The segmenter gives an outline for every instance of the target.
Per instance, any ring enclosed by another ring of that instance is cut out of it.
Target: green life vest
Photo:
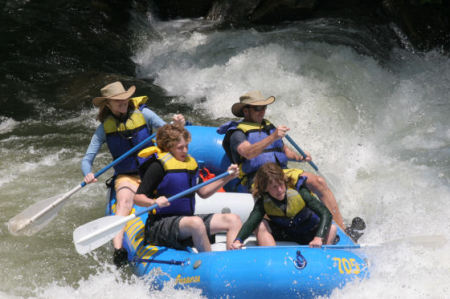
[[[286,192],[287,200],[287,206],[286,211],[283,210],[273,201],[277,199],[272,199],[267,193],[263,197],[264,209],[268,216],[274,216],[292,218],[298,214],[306,206],[305,202],[300,194],[294,189],[288,188]]]

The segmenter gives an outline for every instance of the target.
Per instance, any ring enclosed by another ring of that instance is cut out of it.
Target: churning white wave
[[[450,242],[446,236],[450,228],[450,120],[450,60],[438,52],[418,54],[399,49],[372,49],[378,53],[382,50],[387,54],[384,61],[350,46],[346,35],[346,44],[329,42],[322,30],[327,27],[335,42],[345,30],[351,30],[354,38],[370,39],[369,34],[354,28],[336,28],[322,20],[261,31],[251,29],[216,31],[213,25],[201,20],[179,20],[168,22],[154,22],[152,26],[160,38],[145,43],[133,57],[140,77],[150,78],[178,102],[192,106],[197,111],[186,118],[202,116],[206,123],[220,123],[232,118],[230,108],[244,92],[257,89],[267,96],[274,95],[277,101],[267,109],[267,118],[276,124],[285,124],[291,128],[289,134],[303,150],[309,151],[321,171],[332,185],[344,218],[348,221],[358,215],[366,219],[367,229],[359,243],[368,245],[364,249],[371,265],[371,277],[365,280],[353,282],[333,292],[331,298],[447,298],[450,290]],[[33,237],[12,237],[4,224],[1,228],[0,298],[202,298],[199,290],[177,290],[170,284],[162,291],[149,290],[148,281],[116,270],[111,263],[111,248],[104,246],[96,251],[101,257],[97,259],[80,257],[73,248],[71,234],[76,227],[104,214],[105,186],[100,183],[87,186],[75,195],[50,226]],[[53,111],[48,111],[43,120],[17,122],[7,118],[0,119],[1,148],[0,190],[2,195],[0,219],[3,223],[36,201],[66,192],[82,181],[79,162],[97,124],[94,120],[95,109],[67,119],[52,119]],[[103,151],[96,159],[96,170],[110,162],[109,154]],[[28,131],[23,132],[20,126],[26,126]]]
[[[419,54],[392,48],[386,61],[380,62],[374,57],[362,54],[350,47],[312,39],[302,39],[305,33],[300,26],[261,32],[254,30],[235,30],[225,31],[181,29],[187,20],[168,23],[154,23],[162,38],[145,45],[134,57],[140,77],[151,78],[176,100],[191,105],[210,120],[232,118],[231,105],[238,101],[240,95],[251,90],[259,90],[266,96],[276,96],[276,102],[267,109],[267,117],[276,124],[285,124],[291,128],[290,135],[304,150],[309,151],[321,171],[331,182],[342,213],[347,221],[357,214],[365,219],[368,227],[360,242],[386,246],[368,248],[369,258],[372,262],[371,278],[362,282],[357,282],[334,292],[332,297],[341,298],[350,296],[375,297],[442,298],[447,296],[449,290],[450,264],[450,242],[444,237],[450,229],[450,125],[450,60],[438,52]],[[389,241],[395,239],[401,240],[393,245]]]
[[[33,298],[40,299],[57,299],[61,298],[76,299],[94,298],[115,299],[131,299],[152,298],[159,299],[172,298],[176,299],[193,298],[206,298],[201,296],[201,291],[197,289],[184,289],[186,290],[175,289],[170,283],[162,290],[157,291],[149,289],[149,282],[152,278],[141,279],[134,276],[127,278],[113,266],[109,265],[104,265],[102,270],[95,274],[90,276],[86,279],[79,281],[78,286],[74,287],[65,285],[56,282],[36,290],[37,295]]]

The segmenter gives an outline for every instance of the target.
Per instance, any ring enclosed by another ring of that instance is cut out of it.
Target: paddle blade
[[[82,188],[85,185],[80,184],[68,192],[62,195],[58,195],[36,203],[29,207],[19,214],[12,218],[8,222],[8,228],[11,234],[16,235],[33,235],[47,225],[57,214],[62,207],[65,201],[72,195]]]
[[[124,225],[128,220],[127,219],[131,220],[130,216],[135,216],[133,214],[126,217],[117,215],[113,216],[106,216],[95,220],[85,224],[77,228],[73,233],[73,238],[76,250],[78,253],[83,254],[87,253],[101,246],[109,241],[115,237],[121,230]]]
[[[48,199],[40,201],[36,203],[29,207],[19,214],[12,218],[8,222],[8,229],[12,235],[25,235],[30,236],[34,234],[40,230],[48,224],[57,214],[63,205],[63,201],[61,201],[61,194]]]

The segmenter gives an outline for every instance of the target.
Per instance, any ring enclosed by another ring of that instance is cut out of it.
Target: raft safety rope
[[[145,259],[144,259],[135,257],[133,260],[133,262],[140,262],[153,263],[168,264],[173,265],[177,265],[184,266],[187,261],[166,260]]]

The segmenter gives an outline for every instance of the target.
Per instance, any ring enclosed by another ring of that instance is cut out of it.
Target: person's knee
[[[328,189],[327,183],[326,182],[322,177],[315,175],[309,175],[307,181],[306,180],[308,186],[312,187],[313,191],[319,191],[321,192]]]
[[[202,232],[202,231],[206,232],[206,228],[202,218],[201,218],[197,216],[190,216],[186,224],[190,229],[192,231]]]
[[[329,231],[327,243],[330,244],[332,244],[335,238],[337,233],[337,229],[336,225],[332,224],[330,228],[330,231]]]
[[[235,214],[226,214],[225,216],[225,220],[228,226],[228,228],[237,228],[242,226],[242,222],[239,216]]]
[[[117,204],[121,206],[126,206],[131,208],[132,204],[133,206],[134,199],[133,201],[134,195],[134,193],[130,193],[128,192],[126,193],[124,192],[119,195],[121,196],[117,196]]]
[[[320,186],[324,189],[328,189],[327,183],[326,183],[325,179],[319,176],[317,176],[317,181],[319,186]]]
[[[255,231],[255,233],[257,240],[259,246],[275,246],[276,244],[274,238],[267,222],[263,220],[260,224]]]
[[[255,234],[258,235],[269,233],[271,232],[269,231],[267,223],[263,220],[258,226],[255,231]]]
[[[133,204],[133,198],[128,196],[124,196],[126,197],[118,197],[117,200],[117,206],[116,208],[117,212],[124,213],[128,213],[131,211]]]
[[[332,224],[330,228],[330,233],[335,235],[337,232],[337,226],[334,224]]]
[[[207,234],[206,228],[202,218],[201,218],[197,216],[183,216],[179,223],[180,236],[182,239],[185,238],[189,237],[198,238],[196,239],[201,238]]]

